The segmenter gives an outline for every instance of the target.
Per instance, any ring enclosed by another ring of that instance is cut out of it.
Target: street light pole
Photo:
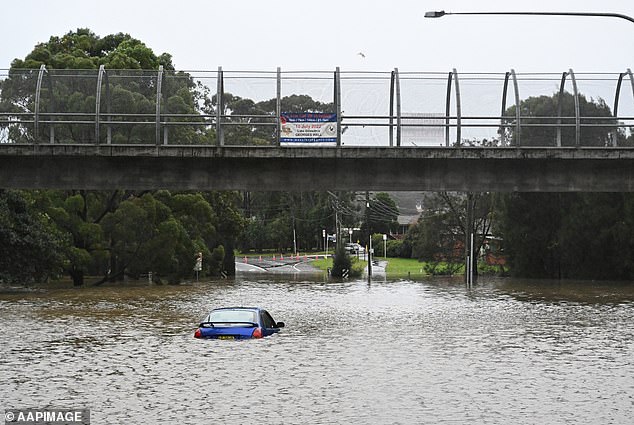
[[[606,17],[623,19],[634,23],[634,18],[627,15],[617,13],[591,12],[447,12],[443,11],[429,11],[425,13],[424,18],[439,18],[446,15],[527,15],[550,16],[574,16],[597,17]]]

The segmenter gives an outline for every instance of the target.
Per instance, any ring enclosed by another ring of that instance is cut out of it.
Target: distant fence
[[[302,131],[295,128],[283,128],[282,115],[292,113],[329,114],[333,119],[328,129],[332,146],[378,146],[509,147],[528,146],[613,147],[634,145],[634,78],[631,69],[615,73],[576,73],[572,70],[559,73],[469,73],[401,72],[397,69],[387,72],[304,71],[227,71],[220,68],[214,71],[134,70],[58,70],[42,68],[0,70],[0,143],[124,145],[135,144],[240,146],[280,146],[283,131]],[[318,125],[308,119],[305,127]]]

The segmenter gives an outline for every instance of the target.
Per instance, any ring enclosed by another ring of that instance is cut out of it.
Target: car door
[[[263,325],[263,335],[267,336],[277,332],[279,332],[279,328],[276,327],[276,323],[268,312],[262,309],[260,313],[261,317],[261,322]]]

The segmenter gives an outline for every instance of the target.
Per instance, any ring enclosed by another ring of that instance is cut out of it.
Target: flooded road
[[[235,280],[178,286],[111,287],[49,290],[43,292],[0,294],[0,398],[3,409],[36,407],[90,408],[92,424],[208,423],[321,424],[327,423],[408,424],[464,423],[485,424],[630,424],[634,415],[634,285],[486,280],[469,290],[459,280],[433,279],[421,281],[325,282],[323,277],[305,278],[277,276],[243,275]],[[234,305],[261,306],[287,325],[280,334],[260,340],[240,341],[195,340],[192,335],[196,325],[211,308]]]

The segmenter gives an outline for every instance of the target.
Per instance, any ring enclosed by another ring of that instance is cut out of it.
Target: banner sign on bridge
[[[337,141],[337,113],[282,113],[280,117],[281,130],[280,143],[283,146],[335,146]]]

